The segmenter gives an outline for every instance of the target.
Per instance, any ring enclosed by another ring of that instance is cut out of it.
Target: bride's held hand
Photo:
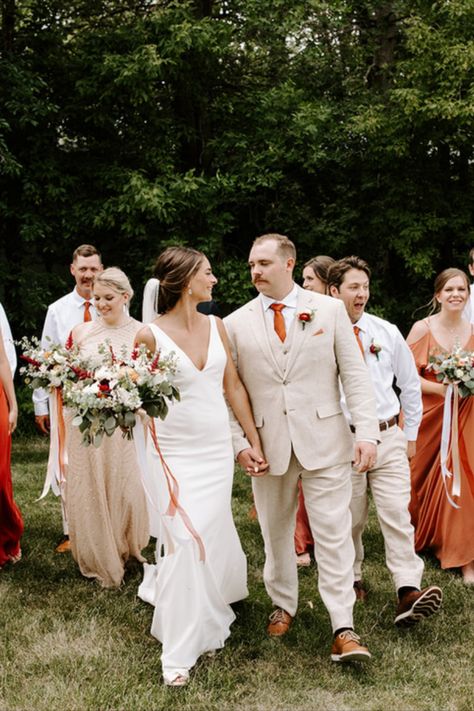
[[[237,460],[242,468],[245,470],[248,475],[256,477],[264,476],[267,472],[269,465],[265,460],[261,448],[258,446],[254,446],[243,450],[237,455]]]

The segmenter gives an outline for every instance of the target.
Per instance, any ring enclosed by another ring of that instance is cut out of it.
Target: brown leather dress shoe
[[[367,599],[368,594],[367,590],[364,588],[361,580],[356,580],[358,581],[354,581],[353,586],[356,597],[356,600],[361,601],[365,601],[366,597]]]
[[[69,537],[65,536],[61,541],[56,547],[55,550],[56,553],[63,553],[70,552],[70,542]]]
[[[431,586],[419,591],[415,590],[407,593],[402,597],[397,606],[396,615],[394,622],[398,627],[408,627],[433,614],[438,611],[441,606],[442,600],[442,592],[440,588],[436,586]]]
[[[270,623],[268,626],[267,631],[270,636],[277,637],[281,637],[287,633],[291,625],[293,619],[291,615],[281,608],[276,608],[269,617]]]
[[[338,663],[354,661],[361,661],[363,662],[371,660],[371,655],[367,647],[360,644],[360,637],[352,630],[347,629],[338,634],[334,639],[331,651],[331,660]]]

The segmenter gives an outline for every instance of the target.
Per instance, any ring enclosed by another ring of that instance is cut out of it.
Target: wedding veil
[[[158,315],[159,280],[155,278],[150,278],[147,282],[144,289],[142,305],[142,322],[145,324],[152,322]]]

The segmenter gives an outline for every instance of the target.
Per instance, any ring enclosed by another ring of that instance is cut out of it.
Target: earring
[[[188,294],[191,295],[193,294],[191,293],[193,293],[191,288],[188,288]]]

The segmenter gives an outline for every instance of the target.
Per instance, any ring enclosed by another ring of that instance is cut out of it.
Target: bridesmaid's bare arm
[[[421,386],[422,394],[436,394],[444,398],[447,386],[442,383],[432,381],[427,379],[420,375],[419,375]],[[421,320],[414,323],[406,339],[409,346],[415,343],[427,334],[429,330],[425,320]]]
[[[8,419],[9,427],[9,435],[15,430],[18,416],[18,409],[10,367],[4,346],[2,334],[0,330],[0,381],[3,386],[8,403],[9,409],[9,415]]]

